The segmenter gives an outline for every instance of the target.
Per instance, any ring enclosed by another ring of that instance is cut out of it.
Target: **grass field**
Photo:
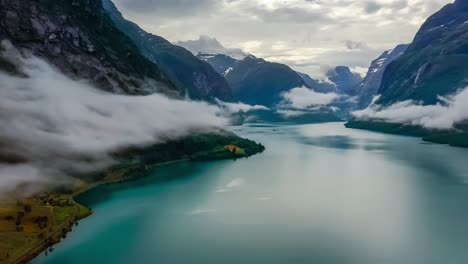
[[[74,202],[70,195],[56,194],[42,194],[44,195],[32,197],[27,199],[18,199],[4,200],[0,202],[0,263],[26,263],[31,257],[36,255],[56,243],[68,233],[76,222],[91,214],[90,210]]]

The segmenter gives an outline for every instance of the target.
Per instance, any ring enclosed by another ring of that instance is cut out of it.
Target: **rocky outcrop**
[[[7,39],[22,52],[29,53],[44,59],[69,76],[76,79],[84,79],[91,82],[101,89],[116,93],[135,94],[147,94],[161,91],[175,96],[181,93],[182,89],[176,87],[167,75],[154,63],[145,58],[129,38],[115,27],[112,21],[105,11],[100,0],[75,0],[63,1],[41,0],[0,0],[0,39]]]

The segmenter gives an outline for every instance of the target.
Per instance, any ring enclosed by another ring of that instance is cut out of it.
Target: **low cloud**
[[[337,93],[319,93],[305,87],[301,87],[299,88],[295,88],[287,92],[282,94],[283,101],[281,104],[283,108],[286,107],[291,108],[297,110],[302,110],[313,109],[321,106],[328,105],[332,103],[340,97]]]
[[[262,105],[249,105],[241,102],[239,103],[232,103],[224,102],[220,100],[216,100],[220,108],[223,109],[225,114],[229,115],[241,113],[246,113],[256,111],[266,111],[271,110],[267,107]]]
[[[0,191],[11,191],[20,186],[31,192],[52,185],[70,184],[78,180],[72,176],[100,170],[112,164],[110,153],[124,148],[159,143],[189,135],[195,131],[207,131],[215,127],[222,127],[227,123],[220,108],[200,102],[193,102],[170,99],[162,95],[156,94],[149,96],[128,96],[103,93],[85,82],[72,80],[60,73],[41,59],[21,56],[10,46],[6,45],[7,51],[1,55],[15,61],[25,76],[13,76],[0,72],[0,139]]]
[[[331,92],[329,93],[319,93],[305,87],[298,87],[282,94],[282,100],[277,107],[276,112],[284,117],[288,118],[320,113],[334,113],[340,110],[336,105],[340,103],[343,99],[347,99],[347,97]]]
[[[423,105],[411,100],[397,103],[387,107],[383,107],[379,105],[372,105],[368,108],[364,110],[354,112],[353,115],[357,118],[363,120],[379,120],[387,122],[407,124],[421,126],[430,129],[453,129],[455,125],[468,120],[468,87],[450,96],[444,97],[440,97],[440,102],[434,105]]]

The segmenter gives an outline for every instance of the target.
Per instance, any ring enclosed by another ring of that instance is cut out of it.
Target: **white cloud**
[[[281,109],[283,110],[278,110],[277,113],[284,117],[289,118],[293,117],[297,117],[305,115],[310,113],[309,111],[295,110],[287,110]]]
[[[281,104],[282,108],[288,107],[297,110],[305,110],[314,108],[319,106],[328,105],[332,103],[341,96],[335,93],[319,93],[305,87],[301,87],[299,88],[295,88],[289,91],[282,94],[283,101]]]
[[[224,110],[226,114],[230,115],[240,113],[246,113],[254,111],[266,111],[271,110],[267,107],[262,105],[249,105],[241,102],[237,103],[232,103],[224,102],[220,100],[216,100],[220,108]]]
[[[109,153],[126,147],[160,143],[188,135],[195,131],[204,131],[227,124],[225,119],[220,117],[223,110],[205,103],[175,100],[156,94],[149,96],[127,96],[104,93],[95,89],[85,82],[72,80],[66,77],[40,59],[33,57],[26,58],[18,56],[11,48],[8,56],[13,56],[18,65],[28,77],[11,76],[0,72],[0,163],[0,191],[12,189],[21,184],[29,183],[28,187],[39,188],[46,185],[70,183],[73,179],[70,175],[94,171],[105,167],[112,163]]]
[[[440,97],[440,102],[435,105],[422,105],[412,101],[399,102],[387,107],[383,107],[378,105],[372,105],[365,110],[354,112],[353,115],[359,119],[368,120],[376,119],[388,122],[416,125],[431,129],[451,129],[458,123],[468,120],[468,87],[451,96],[445,97]]]

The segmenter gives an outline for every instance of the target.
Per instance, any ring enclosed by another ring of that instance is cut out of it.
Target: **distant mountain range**
[[[336,88],[336,93],[348,95],[356,95],[356,89],[357,85],[361,83],[363,79],[359,74],[351,72],[350,68],[345,66],[338,66],[332,69],[327,72],[327,76],[330,81],[335,84]]]
[[[348,96],[355,95],[355,89],[362,79],[358,74],[352,72],[349,67],[339,66],[328,71],[327,75],[330,79],[326,81],[317,80],[312,78],[307,74],[295,71],[288,66],[283,64],[270,62],[252,55],[248,55],[241,59],[237,59],[224,54],[218,54],[196,53],[198,58],[209,63],[217,72],[225,77],[232,89],[235,99],[245,103],[264,105],[274,109],[282,100],[282,94],[292,90],[293,88],[306,87],[318,93],[335,93]]]

